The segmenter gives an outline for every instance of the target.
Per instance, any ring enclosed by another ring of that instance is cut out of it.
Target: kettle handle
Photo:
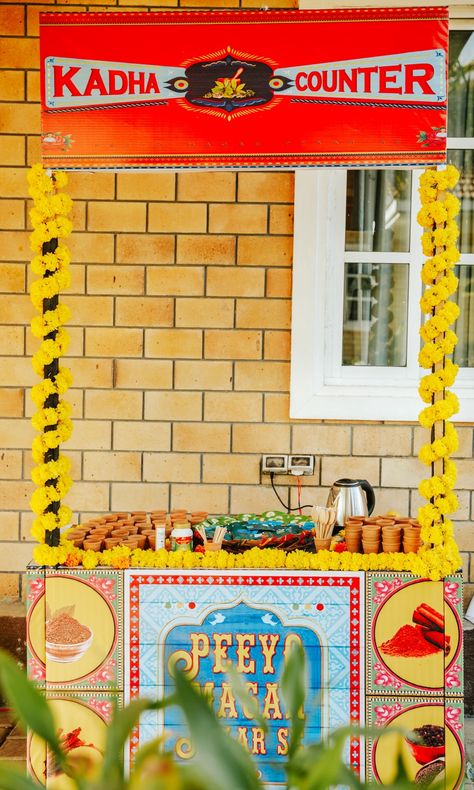
[[[360,480],[359,482],[362,488],[366,493],[368,512],[369,516],[371,515],[374,509],[375,505],[375,494],[372,486],[368,482],[367,480]]]

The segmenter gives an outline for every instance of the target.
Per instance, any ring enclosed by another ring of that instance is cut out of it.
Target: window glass
[[[344,323],[343,328],[343,365],[388,366],[406,366],[408,287],[408,265],[404,264],[376,263],[345,263]]]
[[[455,363],[462,367],[474,367],[474,266],[466,265],[460,265],[455,268],[456,277],[459,277],[459,286],[457,294],[457,301],[461,310],[459,319],[456,323],[455,330],[458,337],[458,342],[455,348],[453,359]]]
[[[474,31],[451,31],[449,39],[449,80],[448,84],[449,100],[448,127],[448,137],[474,137]]]
[[[407,252],[409,248],[410,226],[410,205],[411,175],[410,171],[368,170],[349,170],[347,176],[346,231],[346,250],[366,252]]]
[[[461,174],[459,181],[454,190],[454,194],[458,197],[461,202],[461,211],[457,218],[460,230],[459,247],[461,253],[474,253],[474,167],[473,169],[474,150],[470,149],[463,150],[450,150],[448,153],[448,160],[457,167]]]

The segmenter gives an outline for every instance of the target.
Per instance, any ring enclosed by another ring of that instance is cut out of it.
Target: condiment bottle
[[[192,531],[190,527],[178,522],[173,528],[171,535],[171,551],[192,551]]]
[[[166,528],[163,524],[158,525],[157,523],[155,531],[155,550],[161,549],[165,549]]]

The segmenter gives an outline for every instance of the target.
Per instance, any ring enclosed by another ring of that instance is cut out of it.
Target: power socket
[[[288,470],[288,455],[264,454],[262,457],[262,463],[261,468],[262,474],[286,474]]]
[[[297,476],[304,475],[312,475],[314,472],[314,455],[293,454],[288,456],[288,471],[292,474]]]

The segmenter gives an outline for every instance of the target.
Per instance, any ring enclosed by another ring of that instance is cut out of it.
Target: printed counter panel
[[[55,688],[77,688],[104,689],[121,691],[123,687],[122,635],[123,625],[123,609],[122,574],[117,571],[83,571],[58,571],[48,570],[42,578],[36,575],[29,579],[28,642],[30,675],[51,690]]]
[[[368,646],[367,681],[367,693],[371,694],[441,696],[445,694],[445,685],[460,688],[462,683],[461,666],[458,660],[462,642],[462,627],[458,609],[460,581],[453,578],[444,583],[421,579],[406,574],[368,573],[367,578],[367,642]]]
[[[271,786],[280,786],[284,779],[283,758],[287,746],[288,728],[279,682],[285,656],[295,642],[300,642],[306,651],[307,665],[306,741],[318,742],[326,731],[345,724],[363,722],[363,665],[364,657],[362,604],[364,600],[364,574],[347,574],[246,571],[235,573],[212,571],[207,573],[156,571],[146,574],[128,570],[124,587],[128,591],[126,631],[130,633],[130,645],[125,647],[126,663],[126,697],[133,698],[144,695],[159,699],[171,686],[170,674],[174,665],[184,669],[212,696],[215,709],[238,739],[245,743],[254,755],[264,780]],[[130,760],[139,746],[164,731],[169,734],[167,745],[182,759],[189,757],[190,747],[180,709],[147,714],[131,741]],[[233,693],[225,672],[228,660],[235,665],[258,700],[270,728],[266,735],[251,721]],[[359,742],[353,741],[350,759],[355,769],[360,770]]]
[[[81,693],[73,692],[46,692],[46,697],[50,705],[64,748],[67,752],[72,763],[81,766],[91,768],[103,758],[107,727],[116,706],[122,707],[123,694],[85,691]],[[28,739],[28,772],[39,782],[52,790],[62,790],[70,785],[69,781],[57,765],[53,754],[45,748],[45,744],[37,736],[30,733]]]

